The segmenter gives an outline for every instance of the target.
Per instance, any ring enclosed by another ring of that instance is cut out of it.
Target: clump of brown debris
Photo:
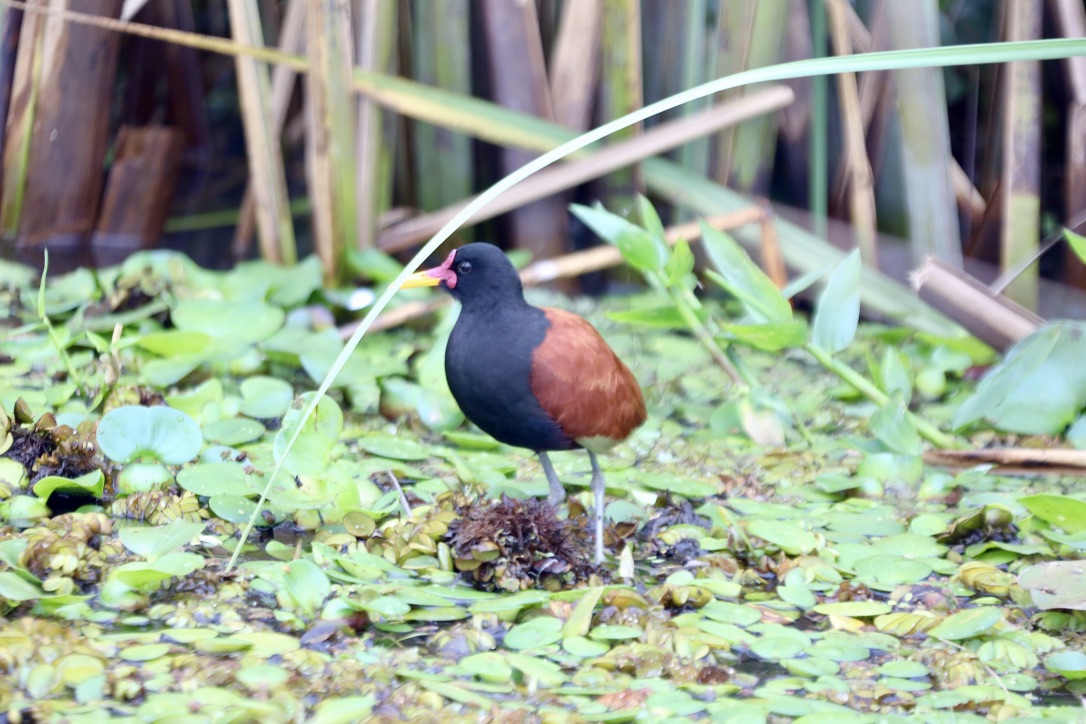
[[[537,499],[515,500],[503,496],[500,501],[488,503],[472,503],[460,509],[460,518],[450,524],[448,537],[457,570],[469,574],[478,588],[513,591],[522,590],[539,585],[549,590],[562,588],[563,579],[583,580],[593,571],[587,554],[570,523],[557,518],[557,508]]]

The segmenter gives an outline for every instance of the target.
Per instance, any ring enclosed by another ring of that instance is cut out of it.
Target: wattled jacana
[[[499,442],[536,451],[550,486],[549,503],[559,504],[566,495],[546,452],[582,448],[588,450],[593,472],[591,483],[595,505],[595,562],[603,563],[604,480],[596,456],[620,443],[647,419],[643,394],[634,376],[589,323],[577,315],[558,309],[533,307],[525,301],[519,276],[511,262],[496,246],[474,242],[452,252],[440,266],[411,275],[402,287],[441,286],[463,305],[447,345],[445,364],[449,388],[466,417]]]

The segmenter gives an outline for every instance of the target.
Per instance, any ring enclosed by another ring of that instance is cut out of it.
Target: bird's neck
[[[469,314],[490,321],[496,321],[513,318],[532,308],[523,297],[523,293],[499,298],[461,299],[464,314]]]

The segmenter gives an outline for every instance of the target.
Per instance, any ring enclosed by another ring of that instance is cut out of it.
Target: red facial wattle
[[[437,279],[451,289],[455,288],[457,283],[457,277],[452,268],[454,261],[456,252],[454,251],[449,254],[444,262],[439,266],[424,272],[429,276]]]

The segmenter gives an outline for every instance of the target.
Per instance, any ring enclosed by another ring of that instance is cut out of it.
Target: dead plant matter
[[[588,563],[587,552],[570,524],[557,518],[557,508],[537,499],[515,500],[503,496],[500,501],[489,503],[470,503],[459,510],[460,518],[450,523],[448,540],[453,552],[457,570],[470,574],[476,586],[484,589],[523,590],[541,583],[548,588],[561,587],[564,575],[576,580],[587,578],[593,568]]]

